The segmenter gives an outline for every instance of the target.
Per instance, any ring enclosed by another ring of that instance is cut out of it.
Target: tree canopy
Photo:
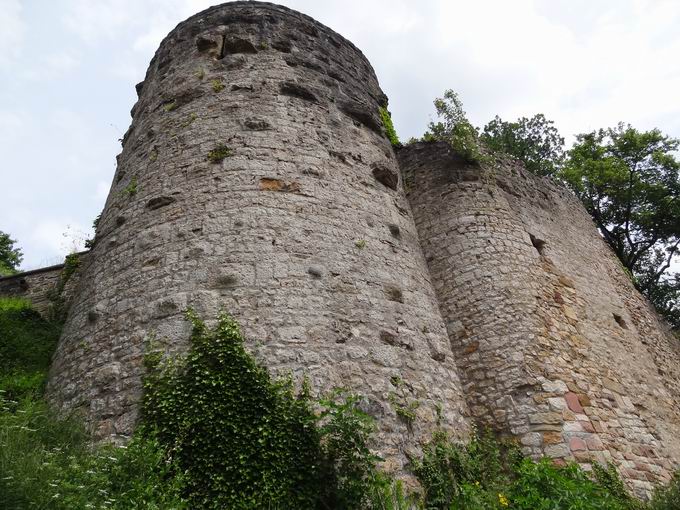
[[[497,116],[485,126],[481,138],[483,143],[494,152],[502,152],[513,156],[524,162],[526,169],[536,174],[544,176],[556,174],[564,159],[564,139],[555,127],[553,121],[549,120],[542,114],[537,114],[530,118],[523,117],[514,122],[506,122]]]
[[[603,129],[579,135],[559,176],[567,183],[580,199],[595,221],[604,238],[613,249],[623,265],[632,275],[639,290],[646,294],[675,327],[680,326],[680,314],[674,309],[680,290],[675,274],[668,274],[680,246],[680,184],[678,176],[680,164],[673,154],[679,147],[680,141],[662,134],[658,129],[639,131],[629,125],[620,124],[613,128]]]
[[[17,268],[23,259],[22,251],[18,248],[13,247],[17,240],[12,240],[9,235],[1,231],[0,232],[0,276],[12,274],[17,272]]]

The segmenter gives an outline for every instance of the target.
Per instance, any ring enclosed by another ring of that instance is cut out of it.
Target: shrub
[[[27,301],[14,298],[0,298],[0,391],[5,400],[5,405],[29,394],[40,395],[44,385],[51,356],[59,337],[60,331],[59,325],[47,321],[31,308]]]
[[[670,484],[664,487],[657,487],[654,492],[652,500],[649,506],[650,510],[675,510],[680,509],[680,471],[677,471],[671,480]]]
[[[451,90],[446,90],[443,98],[436,98],[434,103],[439,121],[429,123],[428,130],[423,137],[423,141],[445,141],[451,145],[455,151],[469,163],[478,164],[488,162],[490,158],[483,153],[478,135],[478,130],[469,122],[458,94]]]
[[[439,431],[434,434],[431,442],[424,447],[422,459],[413,462],[413,471],[424,490],[423,498],[426,508],[440,509],[459,508],[497,508],[499,501],[498,494],[502,495],[508,486],[514,470],[521,456],[516,446],[508,442],[496,440],[489,431],[479,435],[473,434],[467,444],[454,443],[446,433]]]

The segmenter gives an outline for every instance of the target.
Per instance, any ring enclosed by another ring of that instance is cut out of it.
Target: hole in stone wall
[[[616,322],[620,327],[624,329],[628,329],[625,321],[621,316],[615,313],[613,313],[613,317]]]
[[[404,302],[403,298],[403,294],[400,288],[392,285],[385,286],[385,294],[388,300],[396,302],[402,303]]]
[[[546,242],[543,240],[536,237],[532,234],[529,234],[531,242],[534,247],[540,255],[544,255]]]
[[[391,234],[394,238],[399,239],[401,238],[401,232],[399,226],[395,224],[388,224],[388,227]]]

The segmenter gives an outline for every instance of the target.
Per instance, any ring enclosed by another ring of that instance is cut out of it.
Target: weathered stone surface
[[[171,352],[185,351],[190,330],[181,315],[189,305],[209,319],[225,308],[241,321],[251,350],[274,371],[309,377],[316,392],[346,385],[365,396],[362,407],[380,420],[376,445],[391,470],[402,471],[408,454],[434,429],[440,404],[442,425],[462,437],[473,419],[518,437],[525,453],[578,461],[588,470],[593,462],[614,462],[637,493],[646,494],[655,482],[667,480],[680,459],[680,346],[628,279],[576,198],[549,180],[529,174],[515,162],[500,161],[492,167],[468,164],[444,143],[415,143],[394,153],[384,133],[377,108],[387,104],[370,64],[350,42],[310,18],[285,8],[256,2],[236,2],[210,8],[179,25],[162,43],[138,91],[139,97],[93,248],[68,291],[75,297],[51,372],[47,395],[64,410],[82,409],[98,436],[129,435],[137,417],[144,339],[153,334]],[[0,295],[26,295],[42,309],[61,268],[0,279]],[[409,429],[387,402],[396,378],[405,382],[405,401],[419,400],[418,418]],[[224,157],[207,157],[219,147]]]
[[[212,318],[223,308],[239,319],[252,351],[273,371],[308,377],[316,392],[347,386],[382,406],[376,444],[397,470],[407,461],[404,452],[432,434],[439,405],[444,426],[464,437],[469,425],[457,369],[405,195],[398,182],[397,160],[379,122],[378,109],[387,102],[369,62],[350,42],[308,17],[284,7],[254,2],[235,2],[207,9],[177,26],[163,41],[147,72],[99,226],[98,237],[53,362],[48,397],[63,410],[82,409],[96,434],[125,436],[131,432],[140,395],[144,339],[153,334],[172,353],[185,351],[190,333],[182,312],[190,305],[203,317]],[[419,400],[419,418],[410,431],[387,402],[393,375],[404,381],[408,399]],[[383,167],[395,180],[387,187],[375,182],[372,170]],[[208,152],[228,147],[228,156],[208,159]],[[84,355],[77,346],[87,340],[94,355]],[[88,321],[88,311],[99,309],[97,321]],[[123,192],[135,178],[136,193]]]
[[[576,413],[582,414],[584,412],[583,408],[580,403],[578,395],[572,392],[565,393],[565,399],[568,406],[570,410]]]
[[[616,462],[635,490],[644,493],[651,485],[637,484],[651,474],[627,462],[633,460],[654,466],[654,480],[664,482],[680,459],[680,346],[633,286],[579,202],[568,191],[543,178],[528,173],[516,163],[506,161],[489,168],[467,165],[444,143],[416,143],[398,151],[404,184],[454,351],[468,404],[476,418],[499,429],[514,432],[532,453],[574,459],[588,466],[595,453],[598,460]],[[535,432],[543,432],[543,444],[535,443]],[[658,458],[642,450],[644,446],[659,454]]]
[[[0,276],[0,296],[13,297],[20,297],[31,301],[33,308],[41,314],[48,315],[53,302],[52,300],[65,264],[59,264],[52,266],[8,276]],[[61,294],[61,298],[67,308],[77,291],[82,272],[78,269],[67,281]],[[78,254],[81,266],[85,266],[88,262],[88,252],[83,252]]]

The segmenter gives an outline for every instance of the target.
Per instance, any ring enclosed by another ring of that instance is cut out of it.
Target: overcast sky
[[[459,92],[472,123],[482,126],[497,114],[508,120],[541,112],[554,121],[568,141],[574,134],[624,121],[644,130],[657,127],[669,135],[680,138],[680,1],[507,0],[485,1],[419,0],[285,0],[281,3],[310,15],[354,42],[369,58],[388,97],[397,132],[402,139],[421,135],[433,113],[432,100],[449,87]],[[215,2],[200,0],[0,0],[0,230],[12,234],[24,252],[23,270],[58,262],[91,232],[91,223],[103,206],[114,173],[115,159],[121,148],[118,140],[130,124],[129,112],[136,98],[134,85],[143,79],[146,67],[162,38],[179,22]]]

